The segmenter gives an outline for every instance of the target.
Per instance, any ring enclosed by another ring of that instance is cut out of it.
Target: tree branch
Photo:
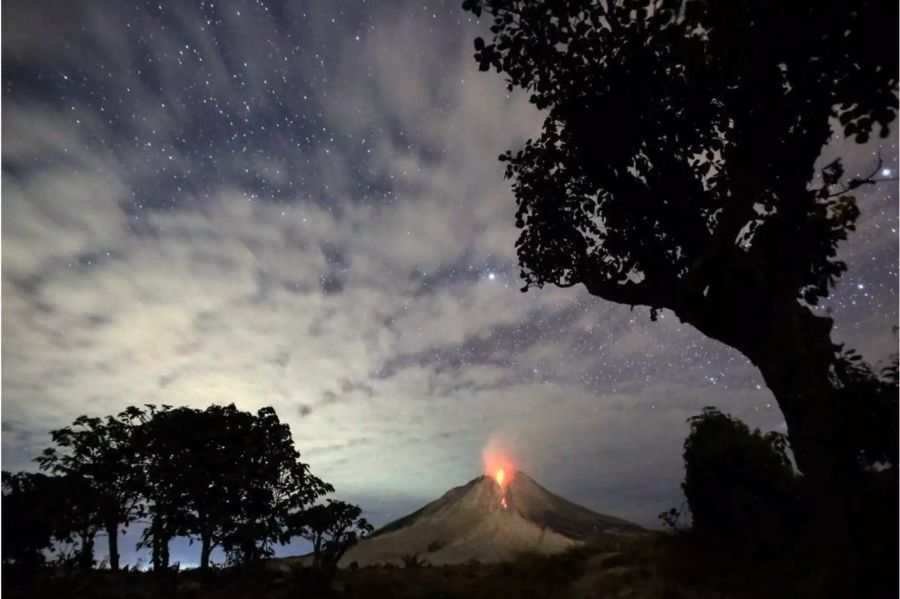
[[[832,193],[825,193],[830,186],[826,186],[821,189],[819,195],[820,198],[832,198],[841,196],[864,185],[874,185],[882,182],[893,181],[897,181],[898,177],[883,178],[877,179],[876,176],[883,166],[883,159],[879,156],[877,163],[871,172],[862,178],[856,178],[852,179],[839,190]]]
[[[591,294],[613,302],[630,305],[644,305],[654,308],[671,308],[673,297],[663,294],[658,287],[648,278],[638,282],[632,281],[617,283],[598,275],[589,258],[585,257],[578,266],[579,275],[571,284],[583,283],[585,287]]]

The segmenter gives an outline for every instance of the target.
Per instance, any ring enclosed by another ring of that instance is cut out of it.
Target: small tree
[[[682,487],[692,514],[694,530],[700,534],[733,537],[756,535],[765,531],[785,530],[792,524],[798,504],[800,488],[787,453],[787,442],[785,436],[776,432],[762,433],[757,429],[752,431],[742,422],[709,406],[699,415],[689,419],[691,431],[684,444],[685,478]]]
[[[27,573],[31,573],[46,561],[46,555],[55,549],[59,550],[65,543],[75,547],[72,561],[84,570],[92,569],[94,562],[94,540],[101,525],[98,511],[99,499],[92,485],[86,480],[75,475],[59,476],[49,476],[39,473],[20,472],[15,474],[3,472],[3,506],[2,543],[4,563],[14,564]]]
[[[97,534],[103,527],[103,520],[100,510],[102,499],[100,492],[90,480],[77,474],[70,474],[58,478],[56,507],[58,511],[55,521],[55,538],[58,547],[62,542],[68,544],[74,548],[74,564],[84,571],[90,570],[95,564],[94,555],[95,539]],[[70,563],[67,559],[64,563]]]
[[[341,501],[328,499],[325,504],[319,504],[293,516],[291,532],[308,540],[313,543],[313,566],[330,576],[345,553],[362,538],[371,533],[374,529],[365,518],[361,518],[361,509],[357,506]]]

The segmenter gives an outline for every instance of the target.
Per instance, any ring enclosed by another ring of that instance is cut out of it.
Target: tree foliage
[[[94,566],[93,552],[95,535],[102,526],[99,514],[100,497],[89,481],[77,475],[49,476],[41,473],[21,472],[15,473],[3,472],[3,504],[2,543],[4,563],[14,565],[25,574],[33,574],[35,569],[47,562],[48,557],[53,557],[57,565],[74,565],[86,570]],[[75,550],[71,558],[59,552],[64,545]]]
[[[145,512],[150,519],[149,525],[144,530],[137,548],[150,548],[154,570],[161,570],[169,567],[169,543],[174,536],[186,534],[190,515],[187,505],[187,473],[184,466],[190,457],[190,450],[184,439],[192,424],[188,416],[194,412],[187,408],[173,409],[164,405],[160,409],[148,404],[149,417],[133,430],[133,439],[142,468],[141,493],[144,500]]]
[[[476,57],[483,71],[491,67],[507,75],[509,86],[527,89],[535,106],[548,112],[542,135],[517,152],[504,154],[519,204],[516,223],[523,230],[517,247],[527,285],[584,283],[623,302],[679,310],[682,303],[730,292],[736,283],[816,301],[845,267],[834,259],[836,244],[851,230],[858,212],[852,200],[830,194],[827,184],[838,184],[843,173],[840,159],[825,167],[822,187],[811,187],[814,164],[831,135],[829,119],[839,118],[844,134],[865,142],[874,126],[885,136],[896,112],[897,57],[875,41],[892,38],[897,5],[879,1],[816,3],[738,2],[716,3],[677,0],[551,3],[514,0],[467,1],[465,6],[479,14],[483,8],[493,16],[493,43],[476,40]]]
[[[876,468],[889,468],[896,473],[898,466],[898,439],[900,435],[898,413],[898,354],[891,355],[880,370],[864,362],[858,354],[852,351],[845,351],[842,360],[836,364],[835,375],[841,382],[836,401],[840,416],[844,424],[841,431],[845,433],[833,441],[845,447],[840,452],[850,455],[861,470],[866,471]]]

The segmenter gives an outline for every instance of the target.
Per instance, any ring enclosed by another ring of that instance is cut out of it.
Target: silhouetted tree
[[[148,476],[148,498],[154,523],[147,534],[147,544],[157,543],[160,548],[159,561],[161,568],[165,561],[162,548],[174,534],[185,534],[199,539],[201,544],[200,569],[208,570],[211,551],[221,545],[231,563],[247,563],[272,554],[274,544],[286,542],[286,520],[290,514],[304,509],[333,488],[310,473],[308,466],[300,461],[288,426],[280,421],[272,408],[263,408],[255,414],[238,410],[234,405],[209,407],[205,411],[182,408],[157,413],[145,426]]]
[[[150,516],[150,525],[144,529],[138,548],[150,547],[153,570],[166,570],[169,566],[169,545],[172,537],[186,533],[190,516],[187,506],[188,472],[184,466],[191,459],[188,439],[192,428],[198,424],[195,410],[188,408],[173,409],[169,406],[163,406],[158,410],[153,406],[147,406],[150,416],[135,430],[134,439],[143,471],[141,494],[145,501],[145,512]]]
[[[25,472],[13,473],[3,471],[2,476],[3,495],[2,500],[2,557],[4,564],[14,564],[24,572],[31,574],[45,563],[45,553],[52,545],[56,529],[57,508],[53,503],[59,492],[59,486],[54,478],[42,474]]]
[[[101,523],[98,510],[99,498],[88,481],[76,475],[56,476],[25,472],[13,473],[3,472],[3,506],[2,543],[4,563],[12,563],[24,571],[32,573],[35,568],[45,563],[47,554],[64,543],[71,543],[75,545],[74,563],[84,570],[90,570],[94,564],[94,540]]]
[[[682,487],[693,517],[693,527],[699,534],[739,537],[762,536],[768,531],[787,531],[796,521],[796,513],[800,500],[800,488],[787,453],[787,441],[784,435],[774,432],[762,434],[758,429],[751,431],[746,424],[713,408],[705,408],[701,415],[690,418],[690,433],[684,444],[685,477]]]
[[[897,561],[897,531],[900,524],[900,514],[897,509],[898,475],[898,428],[897,405],[898,397],[897,354],[891,356],[886,366],[878,372],[850,352],[838,373],[846,383],[839,394],[838,407],[845,422],[845,435],[834,441],[844,446],[844,451],[852,452],[863,471],[847,488],[833,490],[849,499],[843,506],[848,522],[849,542],[836,546],[832,538],[822,538],[820,543],[831,554],[852,553],[847,560],[854,571],[850,582],[855,596],[887,597],[900,595],[896,573]]]
[[[325,503],[316,505],[303,511],[292,514],[288,521],[289,536],[301,536],[313,544],[313,555],[312,569],[305,571],[304,584],[314,593],[327,593],[339,562],[346,552],[361,539],[375,530],[365,518],[361,518],[362,511],[359,507],[345,502],[329,499]],[[350,567],[355,567],[355,561]]]
[[[895,472],[898,466],[898,393],[897,355],[890,356],[885,366],[879,371],[864,362],[860,356],[852,351],[845,351],[835,366],[835,376],[841,383],[837,394],[836,409],[843,423],[840,436],[832,441],[841,448],[840,453],[852,456],[858,465],[866,472],[871,472],[874,467],[883,470],[887,467]]]
[[[181,429],[181,440],[184,444],[182,460],[179,465],[184,485],[185,533],[201,541],[200,570],[208,570],[211,551],[221,543],[224,535],[233,523],[243,483],[244,469],[239,465],[243,457],[243,447],[247,442],[252,414],[240,411],[232,404],[227,406],[213,405],[204,410],[181,409],[171,416],[178,421],[176,428]]]
[[[73,481],[83,481],[84,485],[91,488],[90,497],[95,500],[97,517],[108,536],[110,569],[119,570],[118,534],[121,526],[126,526],[141,514],[142,506],[141,499],[142,471],[132,436],[135,425],[144,418],[144,413],[136,408],[129,408],[119,415],[102,418],[82,416],[76,419],[72,425],[51,432],[52,441],[57,446],[48,448],[36,459],[41,469],[64,476]]]
[[[665,308],[706,335],[739,350],[758,367],[784,414],[797,464],[821,491],[843,486],[848,472],[856,469],[858,449],[834,441],[847,436],[838,397],[843,383],[835,374],[843,359],[830,336],[832,320],[811,310],[847,266],[835,258],[837,246],[852,231],[859,211],[850,190],[875,181],[878,170],[846,182],[839,158],[817,174],[813,166],[833,134],[829,123],[837,118],[844,134],[864,143],[876,127],[883,138],[897,113],[897,54],[891,46],[896,37],[898,3],[875,0],[816,2],[637,0],[534,2],[527,0],[465,0],[464,9],[493,16],[492,41],[474,40],[479,68],[506,73],[509,88],[522,87],[546,114],[542,134],[519,151],[503,155],[517,200],[518,256],[526,287],[584,285],[590,293],[617,303],[650,306],[652,320]],[[895,404],[885,417],[896,420]]]
[[[102,503],[101,492],[94,485],[92,481],[78,474],[70,474],[53,478],[57,480],[57,494],[54,504],[58,510],[54,523],[56,543],[72,543],[75,548],[74,563],[84,571],[90,570],[95,565],[94,554],[95,539],[97,534],[104,526],[104,520],[100,511]]]
[[[347,551],[361,539],[372,532],[374,528],[366,519],[361,517],[361,509],[357,506],[341,501],[328,499],[324,504],[316,505],[294,515],[290,521],[289,528],[291,536],[298,535],[313,543],[313,567],[321,573],[322,577],[319,583],[326,587],[333,576],[340,560]]]
[[[272,408],[263,408],[244,422],[248,427],[244,434],[244,441],[233,465],[242,481],[233,504],[233,519],[223,533],[222,544],[232,562],[246,564],[273,555],[273,545],[289,541],[288,520],[293,513],[304,510],[322,495],[333,491],[333,487],[312,475],[308,466],[300,461],[300,455],[295,448],[289,426],[281,422]]]

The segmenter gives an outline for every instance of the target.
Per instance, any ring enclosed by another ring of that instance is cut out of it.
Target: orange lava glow
[[[500,504],[503,509],[507,509],[508,506],[507,505],[506,497],[504,495],[501,499],[501,500]]]
[[[483,455],[484,463],[484,473],[493,479],[504,492],[507,485],[508,486],[514,475],[515,471],[515,466],[509,458],[502,454],[490,451],[485,451]]]

